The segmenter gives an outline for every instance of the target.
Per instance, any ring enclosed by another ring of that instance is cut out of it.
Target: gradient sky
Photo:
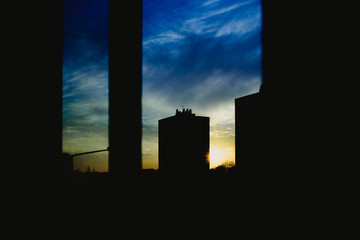
[[[261,82],[261,31],[262,21],[260,0],[252,0],[246,1],[234,0],[143,0],[143,69],[142,114],[143,129],[142,144],[142,168],[158,168],[158,120],[175,114],[175,109],[191,108],[196,115],[210,117],[210,167],[214,167],[225,161],[233,162],[235,157],[235,131],[234,102],[235,98],[258,92]],[[102,149],[108,147],[108,31],[108,0],[64,0],[63,86],[63,151],[71,154]],[[84,171],[88,166],[102,172],[108,170],[108,152],[74,157],[74,168]]]
[[[64,0],[64,26],[63,53],[63,152],[67,152],[71,154],[89,151],[104,149],[108,147],[108,34],[109,30],[108,17],[108,0]],[[87,166],[101,172],[108,170],[108,152],[103,152],[94,154],[79,156],[74,158],[74,170],[78,169],[84,171]]]
[[[142,141],[142,152],[143,168],[158,168],[158,120],[175,114],[175,109],[190,108],[197,115],[210,117],[210,167],[214,167],[225,161],[235,162],[235,114],[234,99],[239,97],[258,92],[261,82],[261,58],[262,54],[261,37],[262,17],[260,0],[243,1],[239,0],[143,0],[143,76],[142,109],[143,134]]]

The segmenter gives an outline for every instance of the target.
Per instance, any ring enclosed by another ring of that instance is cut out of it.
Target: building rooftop
[[[184,107],[182,111],[180,111],[177,109],[176,108],[176,112],[175,116],[182,117],[188,116],[195,117],[195,114],[193,114],[191,109],[186,109],[185,111]]]

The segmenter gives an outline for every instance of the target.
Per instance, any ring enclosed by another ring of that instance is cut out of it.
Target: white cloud
[[[148,84],[143,92],[142,106],[143,108],[143,138],[142,142],[143,146],[143,168],[158,168],[158,150],[157,139],[158,120],[175,114],[175,109],[185,105],[184,107],[190,107],[197,116],[205,116],[210,117],[210,142],[212,146],[223,148],[227,155],[227,160],[233,161],[234,157],[235,141],[235,112],[234,99],[246,95],[253,93],[258,92],[261,81],[259,77],[252,78],[241,81],[232,81],[240,76],[233,73],[228,74],[215,70],[213,74],[193,87],[186,96],[181,94],[181,98],[175,94],[177,90],[175,87],[171,92],[167,89],[153,89]]]
[[[261,25],[261,21],[260,20],[261,16],[262,15],[258,14],[257,15],[251,18],[247,18],[240,20],[233,20],[223,25],[217,32],[215,36],[218,37],[227,35],[231,34],[244,35],[248,33],[258,29]]]
[[[220,0],[206,0],[188,11],[181,20],[174,21],[172,25],[160,23],[157,33],[144,40],[142,105],[143,137],[143,166],[157,166],[157,136],[158,120],[175,114],[175,110],[183,105],[192,109],[197,116],[210,116],[211,145],[222,149],[227,153],[234,155],[235,127],[235,112],[234,99],[253,93],[258,92],[262,77],[255,70],[261,56],[261,48],[251,47],[245,49],[247,45],[241,46],[242,40],[252,40],[253,33],[259,33],[258,29],[261,25],[261,13],[257,13],[258,9],[242,7],[255,1],[240,1],[224,6]],[[218,37],[232,35],[230,38],[222,39]],[[178,46],[166,43],[180,43]],[[235,157],[231,155],[230,160]],[[158,49],[156,45],[161,45]]]
[[[108,144],[108,74],[106,66],[108,59],[106,56],[105,58],[82,67],[77,68],[73,71],[67,68],[63,78],[63,151],[71,153],[76,153],[101,149],[106,148]],[[106,161],[105,155],[100,155],[103,156],[101,161]],[[101,163],[96,169],[99,170]]]
[[[99,61],[80,68],[74,71],[67,70],[67,72],[63,78],[63,93],[64,105],[71,104],[73,102],[66,99],[72,97],[70,98],[77,100],[82,99],[86,101],[87,99],[96,98],[101,100],[108,97],[108,69],[103,67],[104,63],[108,61],[107,57]]]
[[[157,35],[144,40],[143,43],[143,45],[154,44],[158,44],[160,45],[166,43],[176,42],[184,38],[182,35],[173,31],[167,31]]]
[[[197,34],[204,34],[208,33],[215,32],[218,26],[217,24],[212,23],[208,23],[205,21],[200,20],[196,20],[192,21],[193,20],[190,20],[186,21],[181,29],[181,31],[189,32]]]
[[[240,21],[233,20],[229,22],[219,22],[209,21],[210,18],[215,17],[219,15],[224,14],[239,8],[254,1],[247,1],[245,2],[239,3],[213,11],[207,11],[200,16],[195,17],[184,21],[183,25],[180,29],[181,31],[190,32],[197,34],[204,34],[214,32],[216,32],[217,36],[223,35],[231,33],[236,33],[240,34],[243,32],[250,31],[251,27],[244,25],[248,23],[248,20],[244,20]],[[203,6],[211,5],[218,2],[218,0],[212,0],[205,2]]]
[[[195,22],[209,18],[225,13],[229,12],[243,6],[248,4],[253,1],[246,1],[246,2],[235,4],[232,5],[227,7],[216,10],[210,12],[206,12],[206,13],[199,17],[193,18],[186,21],[185,24],[188,23]]]
[[[208,0],[210,1],[206,1],[203,5],[205,7],[211,5],[212,5],[220,1],[221,0]]]
[[[228,7],[223,8],[218,10],[213,10],[215,11],[208,12],[199,17],[193,18],[186,21],[185,24],[188,23],[196,22],[202,20],[219,15],[225,13],[226,13],[240,7],[241,6],[245,5],[249,2],[245,2],[243,3],[235,4]]]
[[[180,109],[182,105],[193,109],[194,113],[198,115],[208,116],[212,118],[212,124],[217,125],[222,125],[225,129],[234,123],[234,99],[239,97],[258,92],[261,81],[260,76],[249,78],[243,77],[235,72],[231,73],[227,73],[217,70],[207,77],[198,81],[194,80],[195,84],[186,90],[179,90],[175,85],[171,88],[152,88],[150,84],[143,86],[142,106],[143,110],[143,123],[148,125],[157,126],[157,120],[173,115],[176,108]]]
[[[210,0],[206,1],[203,5],[204,6],[212,5],[220,1],[221,0]]]
[[[91,125],[108,124],[108,102],[106,98],[99,100],[95,98],[89,98],[87,99],[82,99],[76,100],[63,106],[63,112],[66,113],[64,117],[66,119],[72,119],[71,123],[77,125]]]
[[[142,110],[143,114],[142,118],[144,123],[149,123],[153,124],[156,123],[157,125],[157,120],[169,116],[169,114],[175,113],[176,102],[171,99],[171,93],[161,90],[155,90],[150,88],[146,88],[143,90],[142,103]],[[149,113],[149,115],[146,114]]]

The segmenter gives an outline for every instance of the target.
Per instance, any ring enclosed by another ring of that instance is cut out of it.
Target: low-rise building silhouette
[[[235,160],[236,168],[240,170],[242,176],[250,176],[257,180],[269,183],[269,179],[282,178],[290,173],[294,174],[295,169],[300,170],[299,162],[304,162],[306,158],[298,149],[299,144],[295,144],[297,140],[296,136],[300,136],[301,125],[295,123],[293,114],[286,100],[290,101],[290,98],[284,93],[279,93],[277,89],[272,85],[267,85],[262,83],[258,93],[252,94],[235,99]]]
[[[184,109],[181,111],[176,110],[175,116],[173,116],[159,120],[159,128],[158,132],[159,142],[159,168],[160,172],[169,173],[184,172],[197,174],[207,172],[209,169],[209,127],[210,119],[209,117],[197,116],[193,113],[191,109]]]
[[[235,163],[237,167],[245,167],[245,168],[251,164],[255,164],[259,157],[259,149],[261,138],[259,134],[262,120],[261,115],[261,98],[260,93],[256,93],[235,99]]]

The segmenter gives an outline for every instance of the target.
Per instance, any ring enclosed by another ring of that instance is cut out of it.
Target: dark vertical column
[[[62,146],[62,80],[63,74],[62,69],[63,51],[63,0],[52,3],[43,4],[41,8],[47,10],[38,15],[36,30],[37,39],[33,47],[42,51],[35,51],[34,55],[38,61],[42,64],[38,66],[39,74],[34,75],[33,82],[36,82],[37,90],[36,89],[37,96],[33,98],[35,101],[35,107],[38,121],[34,125],[39,127],[34,129],[33,135],[40,139],[36,148],[40,154],[38,160],[38,169],[42,184],[54,183],[55,189],[64,183],[64,163],[61,158]],[[42,129],[40,133],[35,129]]]
[[[109,20],[110,24],[109,29],[109,145],[110,149],[109,156],[109,171],[112,176],[118,176],[130,173],[141,169],[141,96],[142,60],[142,0],[126,1],[121,1],[110,0],[109,5]]]
[[[271,209],[277,209],[276,215],[280,216],[285,213],[296,216],[292,224],[305,218],[308,225],[319,223],[314,231],[325,232],[329,229],[335,229],[331,234],[337,231],[341,234],[345,231],[343,227],[353,224],[345,221],[350,217],[344,215],[347,211],[344,206],[350,206],[349,201],[353,197],[345,197],[345,192],[352,192],[353,172],[352,159],[350,143],[346,141],[345,135],[355,129],[349,117],[349,109],[353,109],[347,96],[354,96],[349,91],[352,85],[348,83],[348,79],[354,79],[359,75],[351,71],[354,57],[353,42],[355,33],[353,23],[358,23],[352,19],[355,15],[349,5],[332,2],[315,2],[309,3],[302,1],[267,1],[262,1],[263,9],[263,75],[267,102],[275,102],[276,114],[267,115],[265,121],[268,126],[266,133],[274,133],[274,140],[272,145],[282,161],[278,161],[279,157],[273,159],[279,163],[278,168],[272,168],[277,175],[279,180],[275,186],[278,190],[274,196],[280,199],[293,193],[300,198],[294,198],[277,208],[274,201]]]
[[[3,56],[5,67],[2,68],[4,76],[2,90],[2,97],[6,96],[2,105],[2,118],[5,122],[2,129],[4,144],[2,162],[2,194],[5,206],[12,210],[4,212],[5,225],[4,229],[14,229],[15,220],[17,229],[30,229],[34,226],[56,227],[56,220],[60,218],[56,211],[60,208],[57,203],[59,188],[62,182],[61,177],[60,156],[62,148],[62,0],[58,1],[12,1],[4,4],[3,8],[9,13],[8,23],[3,27]],[[22,218],[21,222],[14,219],[18,217]],[[16,234],[13,230],[9,234]]]
[[[44,26],[43,31],[47,36],[43,41],[51,44],[49,49],[45,50],[46,54],[44,58],[52,60],[44,66],[46,66],[46,75],[42,76],[42,80],[43,86],[46,86],[46,92],[44,97],[42,100],[46,110],[42,113],[46,115],[44,118],[48,128],[45,130],[46,138],[51,140],[50,142],[45,144],[46,148],[50,151],[44,156],[47,156],[42,164],[47,168],[49,176],[56,178],[55,181],[62,184],[64,177],[64,163],[59,161],[63,160],[60,155],[62,152],[62,99],[63,80],[62,82],[63,74],[62,68],[63,62],[63,1],[59,0],[56,4],[50,3],[45,6],[46,8],[52,10],[46,14],[46,19],[51,19],[53,28],[50,30]],[[51,106],[46,102],[50,100]],[[50,158],[50,156],[54,156],[54,160]],[[48,165],[46,164],[50,161],[53,161]],[[49,21],[44,19],[41,21]]]
[[[39,2],[20,2],[15,1],[12,9],[12,22],[8,27],[8,32],[3,38],[9,42],[3,45],[12,52],[8,57],[3,57],[10,66],[3,69],[10,72],[5,82],[12,85],[4,88],[9,95],[9,101],[5,105],[9,106],[7,111],[3,111],[12,126],[4,125],[6,129],[11,130],[11,135],[6,140],[10,147],[11,161],[6,161],[13,166],[3,169],[8,169],[11,176],[11,182],[18,182],[17,187],[21,187],[25,191],[15,190],[20,193],[37,190],[42,191],[46,189],[47,193],[51,190],[55,189],[54,185],[60,181],[61,168],[60,156],[62,149],[62,1],[50,2],[43,1]]]
[[[294,1],[286,3],[262,1],[263,15],[263,79],[264,85],[263,90],[266,101],[265,125],[268,133],[275,134],[279,148],[275,151],[281,158],[280,166],[283,174],[292,172],[289,177],[300,176],[304,171],[316,177],[317,173],[326,164],[321,162],[323,152],[318,143],[325,141],[329,138],[324,138],[328,131],[324,127],[324,122],[328,122],[329,118],[324,118],[331,99],[327,92],[327,81],[335,76],[339,65],[334,63],[339,61],[335,53],[338,42],[333,42],[334,36],[329,28],[335,19],[331,14],[336,7],[331,3],[314,3],[310,5],[300,1]],[[270,103],[273,107],[267,107]]]

